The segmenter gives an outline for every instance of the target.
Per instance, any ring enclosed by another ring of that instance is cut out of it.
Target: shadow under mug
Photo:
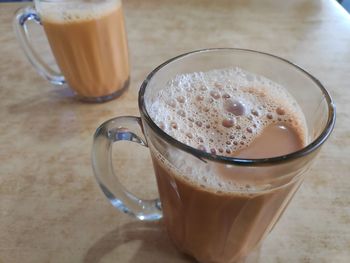
[[[236,49],[207,49],[187,53],[169,60],[152,71],[144,81],[139,92],[139,108],[141,117],[124,116],[108,120],[99,127],[94,136],[92,159],[93,169],[98,182],[104,193],[116,208],[141,220],[157,220],[162,218],[172,241],[182,251],[205,263],[213,262],[222,263],[237,262],[243,259],[258,246],[275,225],[303,180],[305,172],[333,130],[335,119],[335,107],[329,94],[319,81],[299,67],[281,58],[268,54],[250,50]],[[258,159],[245,159],[216,155],[193,148],[178,141],[167,134],[155,124],[147,111],[153,98],[176,74],[204,71],[229,67],[239,67],[254,74],[261,75],[285,87],[299,104],[305,116],[308,132],[307,145],[300,150],[278,157]],[[112,144],[122,140],[130,141],[149,147],[157,180],[160,199],[150,200],[142,200],[127,190],[118,180],[119,167],[113,167],[111,156]],[[228,192],[212,190],[204,187],[200,187],[187,180],[196,171],[220,170],[229,168],[231,180],[238,185],[244,185],[248,179],[255,186],[249,191],[233,190]]]
[[[127,88],[129,84],[129,72],[128,49],[121,0],[92,1],[78,0],[64,0],[60,1],[44,0],[35,0],[35,7],[25,7],[17,11],[13,23],[17,38],[28,59],[40,75],[55,85],[68,85],[79,100],[90,102],[104,102],[120,96]],[[44,30],[57,64],[62,74],[57,72],[45,63],[31,43],[28,23],[32,21],[43,26]]]

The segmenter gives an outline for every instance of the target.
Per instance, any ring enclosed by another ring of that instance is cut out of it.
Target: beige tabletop
[[[337,123],[333,135],[323,148],[321,153],[283,217],[262,246],[259,263],[292,263],[296,262],[339,263],[350,262],[350,92],[349,84],[350,64],[350,16],[333,0],[298,0],[290,1],[268,0],[204,1],[174,0],[161,1],[151,0],[143,1],[129,0],[124,3],[132,67],[131,85],[128,91],[118,99],[104,104],[87,104],[78,102],[67,96],[64,90],[53,86],[36,74],[20,49],[12,30],[12,18],[15,10],[28,3],[0,4],[0,246],[0,262],[82,262],[86,263],[99,262],[141,263],[146,262],[193,262],[177,252],[168,239],[160,223],[149,223],[139,222],[118,211],[109,204],[97,185],[91,167],[91,144],[94,131],[101,122],[118,115],[138,115],[137,96],[141,82],[151,70],[165,60],[183,52],[208,47],[236,47],[254,49],[275,54],[297,63],[319,79],[331,93],[337,105]],[[153,197],[157,195],[152,169],[147,150],[142,147],[132,146],[121,154],[114,154],[114,162],[125,171],[122,180],[127,186],[144,197]]]

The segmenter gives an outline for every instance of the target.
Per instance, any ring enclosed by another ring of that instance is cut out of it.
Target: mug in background
[[[172,241],[182,251],[192,256],[202,263],[231,263],[243,260],[250,252],[255,249],[272,229],[280,217],[303,180],[305,172],[332,131],[335,121],[335,108],[329,94],[319,81],[302,69],[287,61],[272,55],[249,50],[231,49],[207,49],[188,53],[169,60],[150,73],[142,85],[139,94],[139,108],[141,117],[119,117],[106,121],[95,132],[92,156],[93,168],[98,182],[104,193],[116,208],[141,220],[157,220],[162,218]],[[148,110],[158,91],[164,88],[169,80],[178,74],[212,70],[228,67],[239,67],[245,70],[265,77],[285,87],[299,104],[305,116],[308,132],[307,145],[300,150],[282,156],[259,159],[244,159],[217,155],[198,150],[182,143],[167,134],[153,122]],[[121,140],[136,142],[150,149],[157,181],[160,199],[150,200],[142,200],[125,189],[118,180],[118,167],[113,168],[111,157],[112,144]],[[248,179],[252,188],[248,191],[237,189],[233,191],[217,191],[196,185],[190,180],[185,180],[200,171],[204,172],[209,170],[230,172],[230,180],[239,185],[245,185]]]
[[[128,47],[121,0],[35,0],[35,8],[28,7],[18,10],[14,19],[15,31],[20,43],[32,65],[36,68],[37,72],[52,83],[60,85],[67,83],[81,101],[102,102],[118,97],[128,87],[129,77]],[[63,76],[57,73],[44,63],[31,45],[27,25],[29,20],[34,20],[37,24],[42,24],[54,56]]]

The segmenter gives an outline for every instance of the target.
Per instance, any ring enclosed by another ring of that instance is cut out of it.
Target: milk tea
[[[128,50],[122,6],[120,0],[106,0],[104,1],[69,1],[64,3],[56,2],[44,2],[40,3],[38,10],[42,18],[43,25],[52,51],[59,67],[69,85],[76,93],[82,97],[90,98],[107,96],[116,93],[126,87],[129,79],[129,71]]]
[[[261,76],[255,75],[238,68],[229,68],[204,72],[198,72],[180,75],[169,81],[166,85],[149,104],[148,110],[151,117],[159,127],[178,141],[213,155],[244,158],[264,158],[280,156],[299,150],[307,144],[307,130],[304,115],[293,97],[281,86]],[[292,181],[275,188],[260,190],[255,180],[259,177],[268,178],[279,175],[284,171],[265,168],[260,170],[214,163],[209,164],[204,168],[189,158],[184,159],[169,149],[166,158],[150,145],[164,216],[164,220],[170,237],[179,249],[205,263],[233,263],[243,258],[254,249],[275,224],[301,181]]]

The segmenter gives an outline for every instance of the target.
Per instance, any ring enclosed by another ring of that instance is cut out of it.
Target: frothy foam
[[[69,23],[97,19],[108,14],[121,6],[121,0],[107,0],[101,1],[89,0],[77,2],[78,1],[68,1],[64,3],[59,1],[45,2],[41,2],[36,6],[38,6],[38,10],[43,19],[53,22],[64,23]]]
[[[238,151],[249,146],[251,142],[261,134],[265,128],[274,123],[285,123],[296,129],[304,142],[306,134],[303,114],[295,100],[283,87],[261,76],[255,75],[238,68],[224,69],[178,75],[167,83],[166,87],[160,91],[149,107],[149,114],[158,126],[171,136],[184,143],[195,148],[214,154],[232,156]]]
[[[150,115],[157,125],[172,137],[192,147],[215,155],[234,156],[241,150],[248,147],[255,139],[263,133],[264,129],[273,124],[283,124],[293,128],[300,137],[301,142],[306,143],[307,132],[305,118],[299,106],[293,97],[281,86],[264,77],[247,72],[239,68],[229,68],[204,72],[197,72],[175,76],[150,102],[148,109]],[[196,163],[198,160],[168,152],[169,161],[153,148],[155,156],[165,169],[174,174],[179,175],[183,179],[205,189],[210,189],[218,193],[222,193],[235,191],[250,193],[270,187],[266,185],[257,185],[246,182],[242,184],[235,181],[229,176],[224,179],[221,175],[236,173],[243,175],[244,171],[229,166],[225,167],[220,166],[216,167],[210,164]]]

